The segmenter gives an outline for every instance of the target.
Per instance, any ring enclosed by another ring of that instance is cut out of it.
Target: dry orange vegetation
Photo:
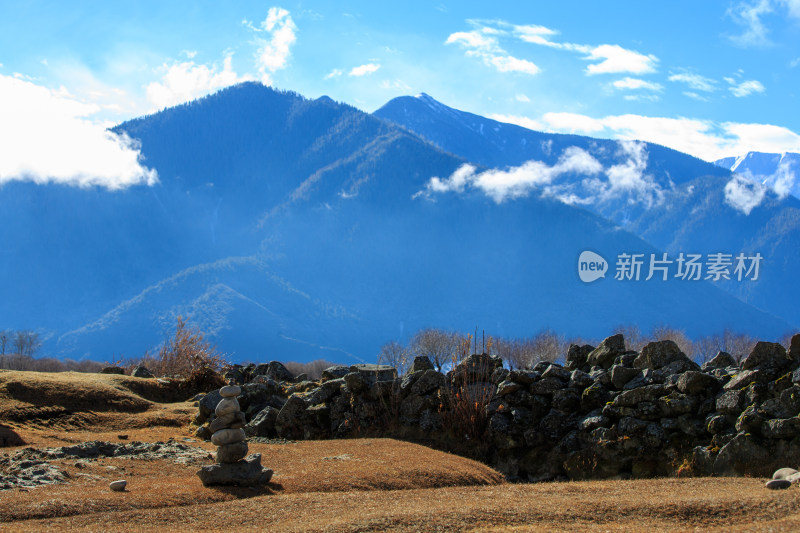
[[[611,531],[649,530],[800,531],[800,490],[770,492],[763,487],[764,480],[747,478],[710,478],[522,484],[505,484],[499,474],[485,465],[409,443],[381,438],[274,444],[250,443],[251,452],[262,453],[262,463],[276,472],[268,488],[204,488],[194,473],[201,464],[214,462],[210,459],[184,465],[165,460],[106,458],[78,462],[74,458],[52,461],[71,475],[68,483],[0,492],[0,530],[17,531],[61,530],[200,531],[231,529],[279,531],[539,531],[568,530]],[[0,423],[27,443],[2,449],[4,454],[27,447],[53,447],[93,440],[116,442],[173,440],[213,451],[212,445],[194,440],[189,422],[196,409],[188,402],[164,404],[153,401],[169,393],[152,380],[92,374],[44,374],[0,371]],[[122,478],[129,480],[127,492],[110,492],[108,482]]]

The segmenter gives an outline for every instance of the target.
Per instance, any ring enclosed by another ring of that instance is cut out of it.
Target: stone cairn
[[[261,454],[247,456],[248,448],[244,427],[246,423],[245,415],[241,410],[237,398],[241,393],[241,387],[234,385],[228,385],[220,389],[221,401],[216,405],[215,413],[216,417],[209,426],[212,443],[217,446],[217,464],[202,467],[197,473],[204,485],[224,485],[247,486],[266,485],[271,479],[273,470],[261,467]]]

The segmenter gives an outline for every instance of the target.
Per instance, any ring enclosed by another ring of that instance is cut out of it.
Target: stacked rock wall
[[[512,479],[531,480],[642,477],[681,473],[703,475],[768,475],[778,467],[800,465],[800,334],[794,337],[789,350],[778,344],[760,341],[740,365],[723,352],[700,368],[670,340],[650,343],[639,352],[626,351],[622,334],[606,338],[599,346],[571,346],[562,365],[542,362],[529,370],[509,371],[497,357],[474,354],[446,374],[435,371],[426,359],[417,357],[409,373],[399,378],[394,368],[378,365],[337,366],[326,369],[320,382],[286,382],[260,375],[244,386],[239,400],[248,422],[244,429],[248,436],[293,439],[319,439],[361,436],[391,436],[415,440],[482,459]],[[204,404],[216,405],[220,398],[213,393],[200,401],[198,424],[213,416]],[[271,362],[272,373],[281,371]]]

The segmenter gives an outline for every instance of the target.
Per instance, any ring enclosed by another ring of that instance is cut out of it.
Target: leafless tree
[[[624,338],[626,347],[629,350],[640,351],[643,346],[647,343],[647,340],[637,325],[633,324],[629,324],[625,325],[618,325],[613,330],[613,334],[622,334]]]
[[[426,328],[416,333],[410,342],[409,349],[410,355],[417,356],[427,356],[439,372],[445,364],[456,362],[464,355],[461,353],[465,337],[459,333],[446,331],[441,329],[431,328]]]
[[[9,330],[0,330],[0,355],[5,355],[7,346],[11,340],[12,334]]]
[[[41,346],[41,342],[39,334],[35,332],[27,330],[20,330],[15,332],[13,339],[13,348],[18,355],[31,358],[37,353]]]
[[[410,365],[409,349],[395,341],[390,341],[382,346],[378,358],[378,364],[385,364],[393,367],[398,370],[398,375],[404,375],[407,371]]]
[[[729,353],[739,363],[751,352],[758,340],[753,337],[744,333],[738,333],[726,328],[722,333],[718,333],[707,336],[697,340],[694,344],[694,350],[695,358],[701,361],[706,361],[714,357],[720,350]]]

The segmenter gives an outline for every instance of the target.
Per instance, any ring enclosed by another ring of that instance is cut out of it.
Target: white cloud
[[[631,198],[650,206],[659,203],[663,197],[663,190],[653,181],[652,177],[645,174],[648,157],[645,143],[633,141],[620,141],[619,155],[626,157],[626,162],[609,167],[606,171],[608,182],[607,186],[603,192],[604,197],[612,197],[624,194],[632,195]]]
[[[766,90],[762,83],[756,80],[746,80],[738,83],[734,78],[726,77],[724,78],[730,85],[729,90],[737,97],[739,98],[748,96],[754,93],[762,93]]]
[[[640,140],[663,145],[695,156],[710,162],[725,157],[755,151],[771,153],[800,152],[800,135],[784,127],[766,124],[716,123],[711,121],[687,118],[652,117],[632,114],[618,115],[596,118],[574,113],[546,113],[541,117],[548,131],[562,133],[575,133],[627,140]]]
[[[138,184],[152,185],[158,181],[157,172],[141,165],[139,151],[132,140],[105,130],[105,125],[93,121],[90,117],[100,110],[100,106],[84,103],[64,95],[66,91],[53,91],[23,79],[0,75],[0,117],[0,145],[4,155],[0,159],[0,183],[16,180],[28,180],[37,183],[58,183],[77,186],[99,186],[111,189],[119,189]]]
[[[271,75],[287,66],[291,51],[291,47],[296,41],[296,34],[297,28],[293,21],[289,12],[283,8],[273,7],[268,10],[267,18],[257,27],[248,21],[243,21],[249,28],[259,34],[263,33],[269,36],[265,38],[256,38],[259,45],[256,55],[256,62],[262,83],[269,86],[272,82]]]
[[[684,91],[683,94],[688,97],[698,101],[707,102],[709,101],[709,99],[695,92],[691,91]]]
[[[593,48],[584,59],[592,61],[603,60],[598,63],[592,64],[587,67],[587,73],[591,75],[609,73],[623,73],[627,72],[635,74],[642,74],[655,72],[658,59],[655,55],[646,55],[614,45],[605,44]]]
[[[325,80],[327,80],[339,77],[343,74],[343,71],[339,69],[333,69],[332,71],[325,76],[324,77]]]
[[[580,52],[586,54],[590,53],[592,49],[591,46],[572,43],[556,42],[552,41],[550,37],[557,35],[558,32],[547,27],[536,25],[518,25],[513,27],[515,35],[522,41],[558,49]]]
[[[401,80],[392,80],[394,81],[387,80],[383,80],[379,86],[383,89],[395,90],[400,91],[411,92],[412,88],[407,84]]]
[[[519,102],[525,103],[529,103],[530,99],[527,95],[520,93],[515,96],[515,100]]]
[[[444,44],[458,44],[468,49],[477,49],[489,51],[494,51],[498,48],[497,39],[478,31],[471,31],[469,32],[456,32],[448,36],[448,37]]]
[[[786,7],[788,11],[789,16],[791,17],[800,19],[800,0],[778,0],[780,4]]]
[[[671,74],[668,78],[669,81],[683,83],[687,84],[692,90],[707,92],[712,92],[716,90],[715,84],[714,80],[702,76],[694,73],[679,73],[675,74]]]
[[[657,83],[647,81],[637,78],[627,77],[613,82],[613,87],[620,89],[637,90],[642,89],[655,91],[659,91],[663,90],[663,86]]]
[[[160,82],[151,82],[146,88],[147,99],[158,109],[172,106],[196,99],[217,90],[252,78],[248,76],[239,77],[232,67],[232,56],[228,55],[224,60],[221,71],[215,66],[198,65],[191,61],[187,62],[175,63],[171,65],[164,64],[161,68],[164,72]]]
[[[525,196],[535,189],[541,189],[544,194],[556,197],[562,192],[561,187],[550,187],[559,176],[566,174],[594,175],[600,173],[603,169],[602,165],[586,151],[577,147],[569,147],[564,151],[556,164],[552,166],[540,161],[529,161],[520,166],[507,169],[492,169],[476,174],[474,165],[464,164],[446,179],[435,177],[430,179],[423,191],[418,192],[415,196],[431,197],[435,193],[453,192],[462,193],[469,187],[477,188],[493,199],[498,204],[506,200]]]
[[[744,32],[740,35],[730,37],[731,41],[740,46],[764,46],[770,44],[768,37],[768,30],[760,18],[774,10],[770,0],[759,0],[751,3],[743,1],[729,8],[727,13],[734,21],[745,28]]]
[[[456,32],[448,36],[445,44],[456,44],[465,49],[467,57],[476,57],[481,59],[485,65],[495,68],[499,72],[517,72],[534,75],[540,72],[539,66],[530,61],[512,56],[499,46],[497,36],[505,33],[500,30],[488,26],[484,26],[477,30],[466,32]]]
[[[540,122],[523,116],[519,116],[498,114],[493,114],[488,117],[499,122],[514,124],[528,129],[540,131],[544,129],[544,125]]]
[[[539,67],[530,61],[509,56],[495,56],[490,59],[491,64],[494,65],[499,72],[520,72],[532,75],[534,75],[540,72]]]
[[[358,66],[351,69],[348,75],[355,77],[359,77],[371,74],[377,71],[382,66],[379,64],[370,63]]]
[[[737,175],[734,175],[731,180],[727,183],[724,190],[725,194],[725,202],[745,215],[749,215],[753,208],[759,205],[765,196],[766,187],[758,183],[748,180]]]
[[[543,115],[543,121],[555,130],[562,133],[578,133],[589,134],[603,131],[605,127],[602,120],[595,119],[584,115],[568,112],[548,112]]]
[[[788,159],[783,159],[779,164],[775,174],[769,177],[765,183],[772,187],[776,194],[781,198],[793,193],[797,187],[797,176]]]

